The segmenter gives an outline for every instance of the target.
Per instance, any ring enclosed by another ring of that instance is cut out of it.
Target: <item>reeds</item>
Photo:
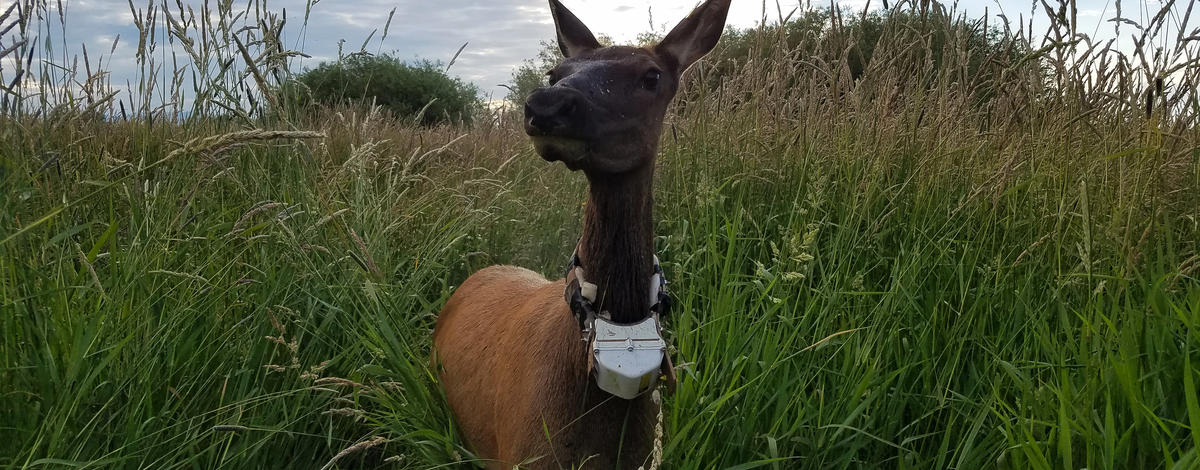
[[[1200,34],[1192,24],[1194,2],[1171,3],[1137,16],[1127,1],[1110,24],[1120,38],[1103,42],[1088,36],[1073,3],[1032,4],[1051,20],[1038,32],[1025,11],[973,20],[938,2],[890,2],[875,43],[858,25],[871,11],[777,10],[776,16],[812,25],[800,35],[770,25],[745,33],[747,53],[731,54],[733,43],[692,70],[665,127],[656,185],[656,245],[679,305],[666,321],[680,378],[677,393],[664,399],[661,459],[669,468],[1187,468],[1195,462],[1200,412],[1193,398],[1200,351],[1200,131],[1197,127]],[[136,44],[137,79],[110,84],[113,51],[46,49],[70,21],[57,2],[19,0],[0,13],[0,289],[0,466],[267,467],[382,465],[425,468],[472,460],[445,408],[428,354],[434,317],[457,284],[481,266],[505,262],[556,275],[578,235],[585,181],[534,156],[516,120],[499,112],[473,120],[474,125],[421,127],[370,108],[325,108],[289,114],[287,96],[273,94],[303,54],[284,48],[287,19],[259,2],[129,3],[139,36],[116,40]]]
[[[44,117],[56,110],[69,110],[82,115],[96,115],[104,119],[161,120],[179,122],[189,118],[233,116],[248,124],[263,116],[267,109],[280,107],[273,89],[290,76],[292,59],[308,55],[283,47],[282,36],[287,20],[285,14],[272,12],[256,1],[238,5],[227,1],[205,1],[195,6],[178,1],[149,2],[143,7],[127,2],[137,34],[135,51],[136,83],[111,83],[105,60],[110,64],[122,37],[115,37],[107,53],[92,60],[85,45],[80,46],[79,56],[68,56],[70,48],[56,47],[63,55],[50,56],[45,43],[65,36],[68,4],[43,0],[20,0],[12,4],[0,19],[0,59],[13,66],[0,74],[7,88],[0,107],[8,115],[38,114]],[[301,29],[307,27],[307,14]]]

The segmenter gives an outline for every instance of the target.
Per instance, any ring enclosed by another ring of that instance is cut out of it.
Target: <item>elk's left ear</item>
[[[731,0],[708,0],[694,10],[673,29],[655,48],[658,54],[675,62],[677,72],[681,73],[715,47],[723,31]]]

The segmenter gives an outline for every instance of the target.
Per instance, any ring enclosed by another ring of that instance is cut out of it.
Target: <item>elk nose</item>
[[[525,122],[528,133],[535,135],[551,135],[565,131],[576,116],[579,106],[579,98],[578,93],[571,90],[560,88],[540,88],[531,93],[525,104]]]

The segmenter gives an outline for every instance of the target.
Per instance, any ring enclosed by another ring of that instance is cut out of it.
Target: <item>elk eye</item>
[[[642,79],[642,86],[646,89],[652,91],[656,90],[659,84],[661,77],[661,72],[657,70],[650,70]]]

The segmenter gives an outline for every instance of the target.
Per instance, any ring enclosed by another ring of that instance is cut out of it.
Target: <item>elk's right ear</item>
[[[722,34],[730,6],[732,0],[707,0],[694,10],[674,28],[668,34],[655,48],[661,55],[674,61],[677,73],[681,73],[691,65],[714,48]]]
[[[557,0],[549,0],[550,6],[556,30],[559,47],[564,57],[572,57],[588,51],[600,48],[600,44],[589,29],[571,12]]]

